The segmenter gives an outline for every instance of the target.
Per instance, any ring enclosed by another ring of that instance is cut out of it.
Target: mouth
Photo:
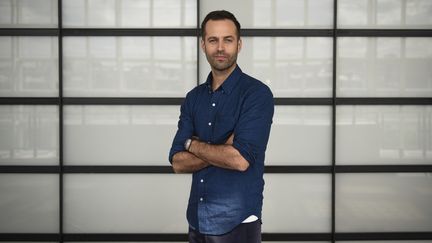
[[[225,56],[215,56],[215,59],[218,61],[223,61],[227,59],[227,57]]]

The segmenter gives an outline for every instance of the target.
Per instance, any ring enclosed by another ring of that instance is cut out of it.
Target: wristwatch
[[[186,140],[184,144],[184,147],[186,151],[189,151],[189,149],[191,145],[192,139],[191,140],[190,138]]]

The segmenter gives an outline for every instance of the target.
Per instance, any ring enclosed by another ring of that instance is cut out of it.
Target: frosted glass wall
[[[167,156],[177,127],[181,101],[189,91],[206,80],[210,68],[200,46],[199,25],[209,10],[225,9],[234,13],[248,34],[242,37],[243,46],[237,61],[244,72],[260,80],[271,88],[277,103],[265,161],[267,168],[263,212],[263,232],[274,239],[281,234],[288,243],[299,232],[316,241],[316,234],[332,237],[332,223],[336,233],[432,232],[432,178],[427,166],[432,165],[432,103],[428,104],[432,91],[432,0],[338,0],[336,7],[333,0],[258,0],[242,1],[186,0],[0,0],[0,234],[73,234],[143,234],[144,242],[148,234],[185,234],[188,229],[185,214],[192,176],[172,174]],[[357,171],[350,173],[335,172],[333,182],[333,162],[338,168],[383,169],[380,173]],[[385,241],[393,243],[428,243],[432,240],[413,241]],[[393,37],[381,37],[381,31],[393,30]],[[414,173],[403,171],[406,166],[420,170]],[[346,28],[359,36],[346,35]],[[383,97],[387,105],[377,104]],[[407,100],[415,104],[398,104]],[[363,97],[371,104],[365,106]]]

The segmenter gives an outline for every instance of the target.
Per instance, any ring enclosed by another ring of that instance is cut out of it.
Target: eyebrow
[[[235,36],[231,35],[227,36],[222,37],[222,39],[224,39],[233,38],[234,40]],[[210,39],[214,38],[219,39],[219,37],[215,36],[210,36],[206,38],[207,40]]]

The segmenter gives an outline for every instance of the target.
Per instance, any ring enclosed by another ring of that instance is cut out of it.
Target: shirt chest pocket
[[[215,140],[219,143],[223,143],[233,132],[236,124],[236,119],[234,116],[230,115],[218,115],[215,120],[215,124],[213,132]]]

